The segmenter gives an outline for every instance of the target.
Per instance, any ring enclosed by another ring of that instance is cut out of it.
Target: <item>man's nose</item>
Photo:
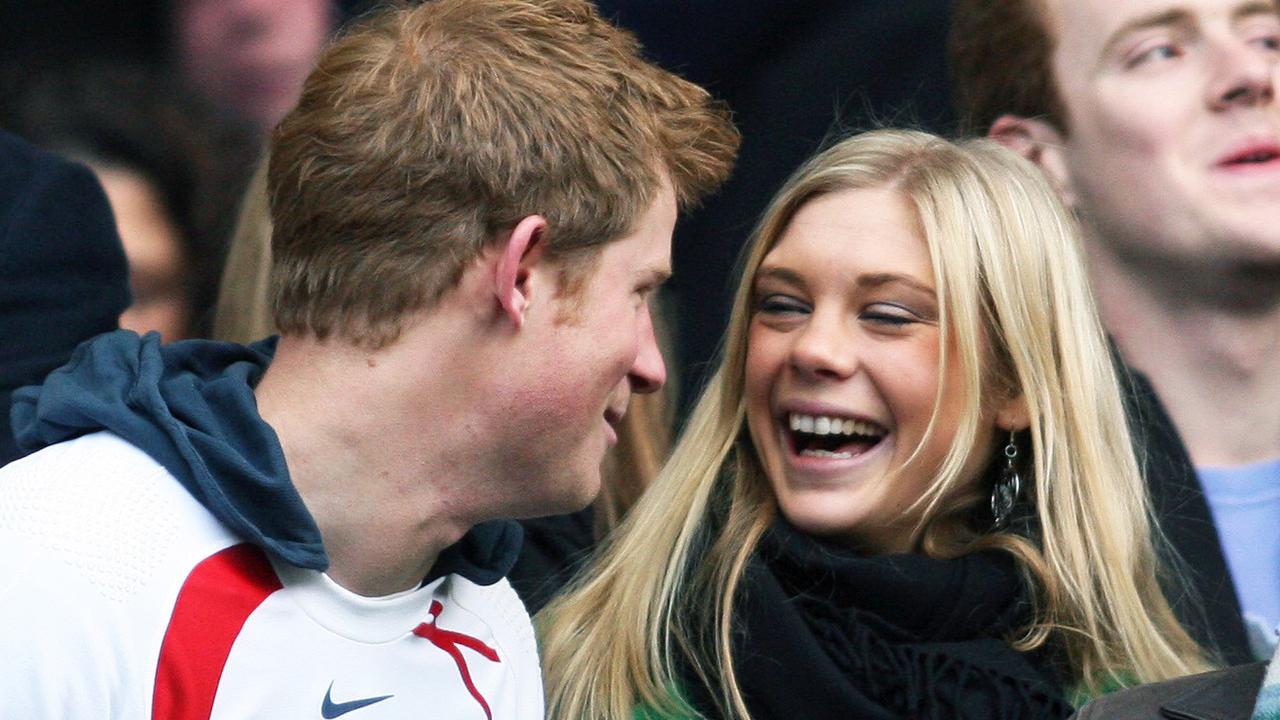
[[[641,327],[637,355],[629,374],[629,378],[632,391],[638,393],[650,393],[659,390],[666,382],[666,367],[655,333],[650,310],[646,309]]]
[[[1252,107],[1274,102],[1277,68],[1280,63],[1280,53],[1274,50],[1261,48],[1242,40],[1234,39],[1218,46],[1214,52],[1214,78],[1209,89],[1209,104],[1216,110],[1225,110],[1235,107]]]

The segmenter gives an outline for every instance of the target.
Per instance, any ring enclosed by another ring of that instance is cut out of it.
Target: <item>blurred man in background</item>
[[[986,132],[1039,165],[1080,218],[1102,316],[1126,362],[1149,377],[1187,443],[1201,483],[1184,502],[1164,508],[1163,525],[1193,576],[1199,576],[1218,643],[1231,660],[1270,656],[1280,612],[1280,110],[1275,94],[1280,74],[1280,5],[1271,0],[957,0],[953,21],[951,50],[960,112],[976,131]],[[1235,585],[1214,579],[1224,555]],[[1197,495],[1203,491],[1217,529],[1215,536]],[[1241,608],[1250,628],[1247,648],[1239,618]],[[1153,486],[1158,511],[1164,489]]]

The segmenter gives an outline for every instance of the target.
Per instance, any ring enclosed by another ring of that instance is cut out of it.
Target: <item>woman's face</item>
[[[936,429],[913,462],[906,462],[924,439],[939,391],[940,336],[939,309],[928,248],[903,197],[887,188],[835,192],[812,199],[798,211],[755,275],[746,364],[747,419],[751,436],[784,517],[803,531],[837,540],[871,553],[910,552],[920,512],[902,513],[930,487],[950,447],[962,413],[961,379],[952,362],[947,370]],[[965,475],[975,477],[990,455],[972,452]],[[975,447],[990,448],[994,439],[991,423],[984,422]]]
[[[114,214],[129,266],[132,303],[119,318],[120,327],[141,334],[157,330],[165,343],[188,337],[188,318],[190,310],[184,284],[185,259],[183,255],[179,229],[174,225],[155,186],[141,175],[132,171],[95,167]]]

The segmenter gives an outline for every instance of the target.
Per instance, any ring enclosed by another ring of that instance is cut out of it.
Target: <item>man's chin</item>
[[[582,510],[594,503],[601,493],[602,487],[602,478],[600,472],[597,470],[588,476],[578,478],[578,482],[573,485],[565,494],[563,508],[560,514],[575,512]]]
[[[583,510],[592,504],[600,494],[601,486],[601,474],[597,471],[589,476],[566,477],[555,491],[539,499],[535,506],[527,507],[520,515],[520,519],[570,514]]]

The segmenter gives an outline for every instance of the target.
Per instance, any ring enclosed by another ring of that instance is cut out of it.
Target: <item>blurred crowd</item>
[[[3,0],[0,18],[0,126],[37,144],[88,164],[103,180],[130,258],[134,305],[121,323],[132,330],[158,330],[166,340],[209,335],[218,280],[241,197],[270,129],[290,109],[326,41],[343,26],[377,4],[368,0],[146,0],[122,4],[90,0],[59,0],[37,3]],[[799,162],[833,136],[885,124],[910,125],[945,133],[955,127],[945,75],[946,0],[915,0],[893,4],[815,0],[791,3],[702,1],[692,2],[602,0],[601,13],[637,33],[652,59],[707,87],[730,104],[744,136],[738,170],[725,189],[683,222],[675,262],[680,269],[667,291],[679,317],[672,327],[686,400],[700,384],[727,319],[731,271],[743,241],[770,196]]]

